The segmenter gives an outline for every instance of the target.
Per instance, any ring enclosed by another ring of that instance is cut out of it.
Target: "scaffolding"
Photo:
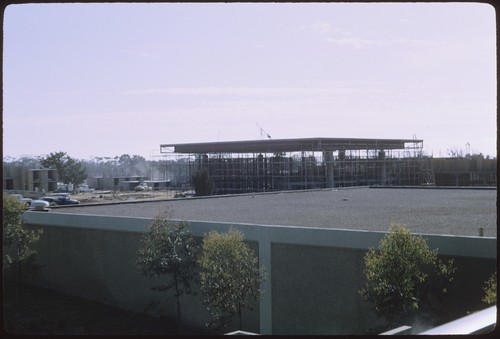
[[[160,145],[160,152],[165,156],[167,165],[166,174],[173,185],[181,189],[191,188],[190,179],[195,172],[204,170],[208,172],[215,194],[226,194],[328,188],[373,185],[420,185],[433,183],[432,173],[429,159],[422,156],[423,141],[414,139],[350,139],[328,138],[308,138],[306,139],[287,139],[184,144],[168,144]]]

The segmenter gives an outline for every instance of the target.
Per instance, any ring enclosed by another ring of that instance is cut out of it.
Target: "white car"
[[[30,208],[31,210],[40,211],[46,211],[50,210],[48,208],[50,205],[50,203],[44,200],[33,200],[31,205]]]
[[[86,184],[82,184],[78,186],[78,191],[81,192],[92,192],[95,190],[91,188],[88,188],[90,187]]]
[[[25,198],[20,194],[13,194],[11,195],[20,201],[23,202],[28,206],[30,206],[32,201],[33,200],[29,198]]]
[[[135,187],[135,191],[147,191],[151,190],[151,186],[150,188],[147,184],[142,183]]]

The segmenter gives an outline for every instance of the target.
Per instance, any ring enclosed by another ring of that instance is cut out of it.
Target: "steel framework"
[[[224,194],[324,188],[370,185],[417,185],[433,183],[433,176],[429,160],[422,155],[423,140],[411,139],[351,139],[329,138],[309,138],[305,139],[278,139],[208,143],[176,144],[160,144],[160,151],[167,159],[167,178],[178,188],[190,188],[190,177],[198,171],[206,170],[213,184],[214,194]]]

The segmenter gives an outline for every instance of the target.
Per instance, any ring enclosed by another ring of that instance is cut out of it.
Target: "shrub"
[[[182,327],[182,316],[180,298],[182,295],[192,293],[191,282],[195,280],[195,272],[197,245],[189,230],[189,224],[186,222],[175,222],[170,219],[172,213],[165,212],[157,215],[152,223],[148,226],[147,231],[142,238],[142,244],[138,251],[137,265],[144,275],[153,278],[164,276],[168,276],[172,279],[166,278],[161,285],[152,286],[152,290],[165,291],[173,289],[176,300],[178,324],[180,330]]]
[[[18,288],[18,305],[22,311],[22,292],[23,272],[31,272],[39,267],[35,262],[37,251],[31,247],[39,240],[42,230],[29,230],[23,227],[22,215],[26,209],[25,204],[14,197],[4,194],[3,197],[3,244],[4,248],[3,261],[3,270],[4,274],[12,272],[17,280]]]
[[[266,278],[263,270],[258,268],[257,258],[252,250],[245,244],[243,234],[236,230],[231,228],[228,233],[211,232],[203,239],[202,252],[198,262],[201,268],[200,277],[201,288],[205,296],[204,302],[210,315],[211,319],[207,326],[224,327],[228,326],[234,316],[238,316],[240,330],[242,326],[242,309],[250,309],[249,298],[253,297],[257,301],[261,295],[259,284]]]
[[[23,226],[22,215],[26,209],[25,204],[14,198],[4,193],[3,198],[3,241],[4,247],[12,251],[4,251],[3,264],[4,271],[13,268],[23,268],[30,269],[35,267],[34,261],[37,253],[31,246],[39,240],[42,230],[28,230]]]
[[[365,256],[365,265],[366,285],[360,292],[361,296],[366,300],[374,304],[376,312],[386,318],[391,326],[398,326],[404,323],[410,324],[416,315],[421,319],[432,319],[432,313],[440,294],[446,293],[446,283],[452,282],[455,269],[451,260],[445,265],[437,256],[437,250],[430,250],[422,237],[413,235],[403,225],[391,225],[390,232],[380,242],[378,250],[370,249]]]
[[[482,300],[484,302],[490,305],[492,304],[496,304],[497,300],[496,291],[497,293],[497,275],[495,271],[485,283],[485,285],[484,290],[485,294]]]

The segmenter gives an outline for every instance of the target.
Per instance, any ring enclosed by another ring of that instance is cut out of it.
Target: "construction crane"
[[[256,124],[260,131],[261,141],[264,137],[265,134],[269,140],[270,138],[271,140],[271,137],[257,122]]]

